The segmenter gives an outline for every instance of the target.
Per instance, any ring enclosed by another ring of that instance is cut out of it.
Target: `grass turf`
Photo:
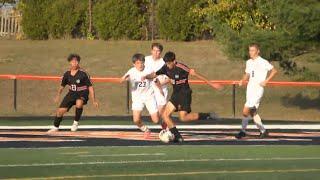
[[[1,178],[24,178],[29,179],[39,177],[46,179],[49,177],[68,177],[72,179],[107,179],[105,178],[127,179],[236,179],[320,179],[320,163],[319,146],[208,146],[160,146],[154,147],[86,147],[30,149],[0,149],[1,158],[0,169],[0,174]]]

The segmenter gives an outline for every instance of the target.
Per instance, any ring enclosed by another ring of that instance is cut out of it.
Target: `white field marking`
[[[119,157],[134,156],[164,156],[167,154],[163,153],[141,153],[139,154],[110,154],[94,155],[89,155],[91,154],[85,155],[77,155],[80,157]]]
[[[72,176],[66,176],[46,177],[26,178],[19,178],[5,179],[8,180],[37,180],[48,179],[46,180],[55,179],[76,179],[93,178],[97,178],[118,177],[144,177],[165,176],[172,176],[187,175],[191,175],[212,174],[240,174],[261,173],[281,173],[312,172],[316,172],[320,171],[320,169],[270,169],[268,170],[236,170],[228,171],[230,170],[210,171],[192,171],[188,172],[166,173],[156,173],[136,174],[116,174],[96,175],[92,175]]]
[[[316,130],[320,130],[320,124],[291,124],[287,125],[283,124],[274,124],[270,125],[265,125],[266,129],[305,129]],[[179,129],[190,129],[194,130],[197,129],[240,129],[240,125],[177,125],[178,130]],[[134,125],[81,125],[80,124],[79,129],[121,129],[126,130],[128,129],[132,130],[139,129]],[[32,129],[46,130],[52,128],[52,126],[0,126],[1,131],[2,130],[10,130],[15,129],[19,130]],[[157,129],[162,128],[158,125],[149,125],[148,128],[151,129]],[[256,125],[249,125],[247,129],[256,129]],[[60,129],[69,129],[72,127],[70,126],[61,126]]]
[[[231,159],[223,159],[225,158],[217,159],[178,159],[158,160],[142,160],[124,161],[126,160],[118,161],[99,161],[87,162],[61,163],[41,163],[21,164],[0,164],[0,168],[5,167],[34,167],[53,166],[61,166],[88,165],[109,164],[129,164],[150,163],[167,163],[188,162],[209,162],[230,161],[268,161],[272,160],[281,161],[286,161],[307,160],[320,160],[320,157],[301,157],[303,158],[295,157],[274,157],[272,158],[251,158]]]
[[[60,153],[58,154],[65,155],[78,155],[83,154],[87,154],[90,152],[85,151],[83,152],[68,152]]]

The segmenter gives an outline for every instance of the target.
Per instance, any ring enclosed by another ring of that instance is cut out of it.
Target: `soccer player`
[[[277,71],[268,61],[259,56],[260,52],[259,44],[250,44],[249,47],[249,53],[250,59],[246,62],[246,66],[245,73],[239,83],[239,86],[242,86],[245,82],[249,80],[247,87],[246,96],[246,101],[243,110],[242,128],[240,132],[235,136],[238,140],[246,136],[246,128],[251,116],[254,122],[260,131],[260,138],[264,138],[268,136],[268,133],[263,124],[261,118],[257,112],[260,102],[264,92],[264,88],[267,84],[275,75]],[[267,75],[270,70],[271,72],[267,78]]]
[[[144,139],[149,139],[151,132],[147,126],[142,123],[141,117],[142,111],[144,107],[146,107],[151,117],[152,123],[159,123],[159,117],[156,99],[155,100],[154,90],[152,86],[154,82],[150,79],[141,79],[145,76],[150,73],[145,67],[144,62],[145,64],[145,55],[137,53],[133,55],[132,59],[133,67],[121,78],[121,82],[128,81],[130,82],[131,86],[132,101],[133,121],[144,134]],[[158,85],[159,90],[162,90],[159,83]]]
[[[163,50],[163,46],[159,43],[152,43],[151,48],[151,55],[145,57],[145,68],[148,69],[153,72],[156,72],[162,68],[165,64],[165,63],[162,57],[161,59],[161,54]],[[154,80],[161,82],[162,92],[159,89],[156,85],[157,84],[153,84],[153,87],[160,117],[163,114],[164,108],[167,102],[168,92],[168,85],[166,84],[165,83],[167,79],[170,79],[165,75],[160,75]],[[166,124],[162,122],[162,128],[164,129],[166,128]]]
[[[167,52],[163,58],[166,64],[162,68],[156,72],[148,75],[144,78],[154,78],[160,75],[165,75],[169,77],[169,81],[173,84],[173,92],[169,101],[166,105],[163,115],[163,118],[169,129],[173,133],[175,137],[174,142],[183,142],[183,138],[177,129],[170,115],[174,112],[179,112],[179,119],[184,122],[194,121],[202,119],[215,119],[217,116],[213,113],[191,113],[191,109],[192,91],[188,83],[189,75],[195,76],[197,78],[206,82],[207,84],[216,89],[220,89],[221,87],[220,85],[213,83],[209,81],[203,76],[198,73],[193,69],[191,69],[185,65],[176,61],[175,53],[171,52]]]
[[[94,106],[98,107],[98,103],[95,98],[94,89],[91,82],[90,77],[87,72],[80,68],[79,64],[81,59],[79,55],[75,54],[70,54],[67,59],[70,65],[70,70],[66,71],[63,76],[61,83],[61,87],[59,89],[54,101],[57,103],[59,100],[62,92],[66,85],[70,86],[69,87],[69,91],[64,98],[56,112],[56,116],[53,123],[54,127],[47,132],[50,133],[58,131],[61,122],[65,113],[69,111],[72,106],[76,105],[75,114],[75,118],[72,126],[70,131],[77,131],[79,122],[83,111],[83,106],[86,105],[89,98],[89,94]]]

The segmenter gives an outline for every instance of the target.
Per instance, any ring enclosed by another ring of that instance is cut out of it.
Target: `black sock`
[[[76,108],[75,113],[75,121],[77,121],[77,123],[80,119],[83,111],[83,108]]]
[[[179,132],[176,127],[171,128],[169,129],[171,133],[175,136],[175,139],[181,138],[182,137],[180,133]]]
[[[210,113],[199,113],[199,120],[206,120],[210,117]]]
[[[54,125],[57,129],[59,127],[63,117],[57,117],[56,115],[54,122]]]

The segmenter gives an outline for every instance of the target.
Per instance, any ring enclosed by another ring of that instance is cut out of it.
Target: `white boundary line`
[[[320,124],[274,124],[272,125],[266,125],[264,126],[268,129],[282,129],[286,130],[291,129],[305,129],[316,130],[320,130]],[[238,129],[240,128],[240,124],[238,125],[177,125],[178,130],[179,129]],[[80,124],[79,129],[116,129],[128,129],[133,130],[131,129],[136,129],[138,128],[134,125],[81,125]],[[2,130],[10,130],[14,129],[21,130],[31,130],[35,129],[40,130],[49,129],[53,127],[51,126],[0,126],[1,131]],[[162,128],[158,125],[149,125],[147,126],[151,129],[157,129]],[[256,125],[250,125],[249,124],[248,129],[256,129]],[[60,129],[70,129],[71,126],[61,126]]]
[[[124,157],[135,156],[133,157],[140,156],[164,156],[167,154],[163,153],[142,153],[138,154],[103,154],[97,155],[99,154],[93,155],[88,154],[86,155],[76,155],[79,157]]]
[[[90,175],[70,176],[66,176],[46,177],[26,178],[11,178],[6,180],[16,180],[18,179],[23,180],[21,179],[30,180],[40,180],[44,179],[48,180],[55,179],[77,179],[98,178],[105,178],[110,177],[108,178],[115,177],[144,177],[165,176],[172,176],[187,175],[191,175],[212,174],[240,174],[261,173],[286,173],[307,172],[316,172],[320,171],[320,169],[312,168],[314,169],[279,169],[259,170],[235,170],[229,171],[231,170],[205,171],[195,171],[185,172],[169,173],[156,173],[136,174],[116,174],[96,175]]]
[[[219,159],[178,159],[158,160],[144,160],[124,161],[103,161],[83,162],[63,163],[41,163],[21,164],[0,164],[0,168],[15,167],[36,167],[55,166],[66,166],[89,165],[110,164],[130,164],[151,163],[175,163],[180,162],[178,163],[187,162],[210,162],[231,161],[286,161],[307,160],[320,160],[320,157],[301,157],[303,158],[295,157],[275,157],[271,158],[251,158],[231,159],[227,159],[223,158]]]

